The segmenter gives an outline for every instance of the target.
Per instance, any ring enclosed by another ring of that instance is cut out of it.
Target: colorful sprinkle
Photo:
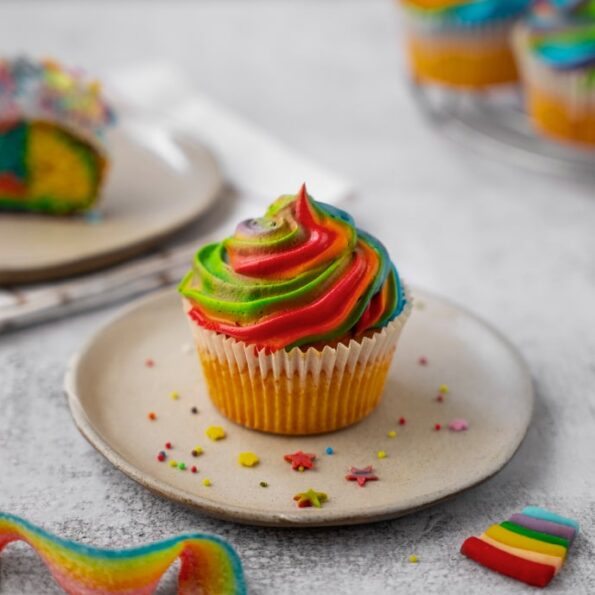
[[[182,470],[186,470],[186,464],[184,462],[180,462],[178,465],[178,469],[184,471]]]
[[[442,394],[438,394],[436,398],[437,401],[439,402],[443,402],[444,398]]]
[[[264,488],[268,487],[269,484],[266,481],[262,481],[259,483],[260,487]]]
[[[173,460],[171,460],[169,464],[172,468],[178,467],[176,466],[178,465],[177,461]]]
[[[387,437],[391,438],[395,438],[397,436],[397,432],[393,430],[387,432]]]
[[[292,454],[284,455],[284,460],[291,463],[292,469],[299,471],[303,471],[307,469],[312,469],[314,465],[314,461],[316,457],[315,454],[304,453],[303,451],[297,451]]]
[[[194,414],[198,414],[198,408],[196,407],[192,407],[191,409],[191,413]]]
[[[192,448],[191,454],[193,457],[197,457],[204,453],[202,447],[198,446],[196,446],[193,450]]]
[[[225,438],[226,434],[225,430],[219,426],[210,426],[205,432],[207,437],[213,441],[217,441]]]
[[[459,419],[454,419],[448,424],[448,428],[453,431],[459,432],[460,431],[465,431],[467,430],[469,426],[468,421],[462,418],[457,418]]]
[[[148,357],[145,361],[145,366],[151,368],[155,366],[155,363],[153,359],[149,358]]]
[[[376,453],[378,459],[383,459],[387,457],[388,456],[386,452],[382,450],[381,450]]]
[[[203,486],[208,487],[210,487],[212,484],[211,480],[207,478],[204,478],[202,482]]]
[[[166,455],[162,450],[157,456],[157,460],[160,462],[162,462],[166,460]]]
[[[192,466],[191,467],[191,471],[192,473],[196,473],[198,472],[198,468],[194,465]]]
[[[449,393],[449,389],[447,385],[445,384],[441,384],[438,389],[438,392],[442,394],[446,394]]]
[[[414,564],[419,562],[418,556],[414,554],[412,554],[408,557],[408,561],[411,563],[415,563]]]
[[[418,360],[419,365],[426,366],[428,362],[427,358],[424,356],[420,356]]]
[[[440,423],[436,423],[434,426],[434,430],[436,431],[440,431],[442,427]]]
[[[165,448],[168,449],[172,449],[173,447],[172,443],[168,441],[168,442],[165,443]]]
[[[293,498],[297,503],[297,506],[300,508],[312,507],[321,508],[323,503],[327,501],[328,497],[326,493],[314,491],[311,487],[308,491],[301,493],[296,494]]]
[[[148,415],[148,419],[152,421],[155,421],[157,418],[157,416],[155,412],[149,412]]]
[[[103,216],[101,212],[96,210],[92,210],[84,214],[84,219],[86,223],[92,224],[92,225],[101,223],[103,220]]]
[[[326,447],[325,452],[328,455],[333,455],[334,453],[334,449],[331,447]]]
[[[172,591],[179,593],[230,594],[245,595],[247,591],[240,559],[233,548],[220,538],[198,533],[188,533],[163,541],[123,550],[103,549],[62,539],[16,516],[0,513],[0,542],[4,545],[11,542],[22,541],[30,545],[38,554],[64,593],[90,594],[148,594],[154,592],[163,574],[179,559],[180,564],[177,570],[177,587],[172,586]],[[26,582],[31,580],[32,588],[29,592],[42,592],[41,584],[34,585],[32,578],[23,559]],[[10,569],[6,566],[2,568],[2,577]]]
[[[399,425],[405,425],[406,423],[406,419],[404,417],[400,417],[398,421]]]
[[[258,464],[260,460],[258,456],[251,452],[241,452],[238,457],[238,462],[241,466],[248,467],[252,467]]]
[[[173,400],[178,400],[180,397],[179,392],[175,391],[172,391],[170,394],[170,398]]]
[[[351,467],[350,473],[345,476],[348,481],[357,481],[357,483],[360,487],[364,487],[367,481],[375,481],[379,479],[374,472],[372,465],[362,468]]]

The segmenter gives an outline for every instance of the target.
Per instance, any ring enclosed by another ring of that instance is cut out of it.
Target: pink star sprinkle
[[[465,431],[468,429],[469,425],[467,420],[460,418],[459,419],[455,419],[451,421],[448,425],[449,429],[453,431],[459,432],[460,431]]]

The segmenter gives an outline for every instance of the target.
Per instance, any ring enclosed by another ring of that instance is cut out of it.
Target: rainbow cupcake
[[[103,141],[105,130],[113,121],[113,113],[102,99],[98,83],[85,81],[79,73],[66,70],[53,61],[36,62],[25,58],[11,60],[0,60],[0,209],[64,214],[87,209],[93,205],[100,193],[108,162]]]
[[[518,74],[510,42],[511,28],[528,8],[531,0],[400,0],[405,15],[409,61],[414,78],[421,82],[435,83],[457,88],[482,89],[496,85],[516,82]]]
[[[352,218],[347,213],[315,200],[308,195],[304,186],[297,195],[283,195],[271,205],[263,217],[240,222],[233,236],[221,242],[205,245],[196,252],[192,269],[181,282],[180,289],[212,401],[221,412],[235,422],[253,429],[282,434],[309,434],[331,431],[355,423],[370,413],[380,401],[389,367],[401,330],[410,310],[410,304],[396,270],[382,244],[372,236],[357,229]]]
[[[546,136],[584,146],[595,145],[595,1],[581,2],[565,2],[557,0],[553,6],[543,2],[537,5],[530,18],[515,29],[514,39],[525,89],[527,109],[536,128]]]

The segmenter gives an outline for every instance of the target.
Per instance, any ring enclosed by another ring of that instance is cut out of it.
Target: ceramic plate
[[[100,216],[99,220],[84,216],[56,217],[39,215],[0,213],[0,284],[7,284],[46,280],[87,271],[125,259],[154,245],[203,213],[215,200],[222,186],[221,173],[209,151],[195,141],[171,138],[165,131],[146,125],[135,123],[120,126],[110,138],[112,163],[103,196],[96,210]]]
[[[218,517],[251,524],[293,526],[355,524],[400,516],[444,499],[469,488],[492,476],[506,464],[520,445],[532,416],[533,392],[530,375],[520,356],[504,338],[472,314],[436,297],[415,291],[417,304],[403,332],[381,405],[365,420],[349,428],[329,434],[307,437],[278,437],[241,428],[218,414],[209,402],[178,295],[170,289],[137,302],[100,331],[74,359],[66,375],[65,386],[74,420],[85,437],[116,467],[155,493]],[[282,455],[299,450],[317,454],[315,469],[303,472],[292,471]],[[327,493],[330,500],[321,508],[297,508],[292,497],[311,488]],[[345,478],[351,466],[373,466],[379,479],[361,487]],[[257,453],[261,462],[254,468],[240,467],[237,454],[247,451]],[[214,443],[204,435],[210,425],[223,426],[228,436]],[[468,431],[457,432],[447,429],[450,421],[464,417],[469,423]],[[170,467],[169,459],[199,467],[196,474]],[[156,457],[167,441],[173,443],[166,462],[159,462]],[[441,402],[436,398],[441,384],[450,389]],[[205,453],[195,459],[190,453],[195,446],[201,446]],[[154,422],[147,418],[151,410],[158,416]],[[213,483],[209,488],[201,483],[206,477]],[[377,451],[385,451],[386,458],[378,459]],[[427,357],[427,365],[419,364],[419,357]],[[171,399],[172,390],[180,394],[178,399]],[[326,454],[326,447],[332,447],[334,454]]]

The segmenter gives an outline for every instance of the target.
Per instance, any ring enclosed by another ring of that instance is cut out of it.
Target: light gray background
[[[362,192],[350,208],[360,222],[384,240],[407,279],[469,307],[502,330],[521,349],[534,375],[538,396],[534,420],[526,440],[512,462],[491,481],[453,500],[400,520],[352,528],[280,531],[245,527],[214,521],[153,496],[111,467],[81,437],[72,424],[61,387],[65,364],[71,354],[114,312],[111,308],[0,337],[0,509],[20,514],[64,536],[104,546],[129,546],[190,530],[212,531],[230,540],[243,559],[250,588],[253,593],[518,593],[534,591],[481,569],[457,553],[462,540],[530,503],[543,505],[580,520],[584,531],[561,574],[548,589],[550,593],[586,593],[595,591],[593,540],[595,477],[595,190],[578,184],[534,175],[477,157],[439,137],[422,118],[405,86],[396,12],[389,2],[372,0],[347,2],[234,1],[168,2],[5,2],[0,5],[0,53],[50,54],[104,72],[112,65],[166,57],[186,68],[201,89],[319,161],[351,176]],[[47,573],[30,551],[12,546],[0,560],[0,593],[57,593]],[[406,562],[412,552],[421,558],[418,566]]]

